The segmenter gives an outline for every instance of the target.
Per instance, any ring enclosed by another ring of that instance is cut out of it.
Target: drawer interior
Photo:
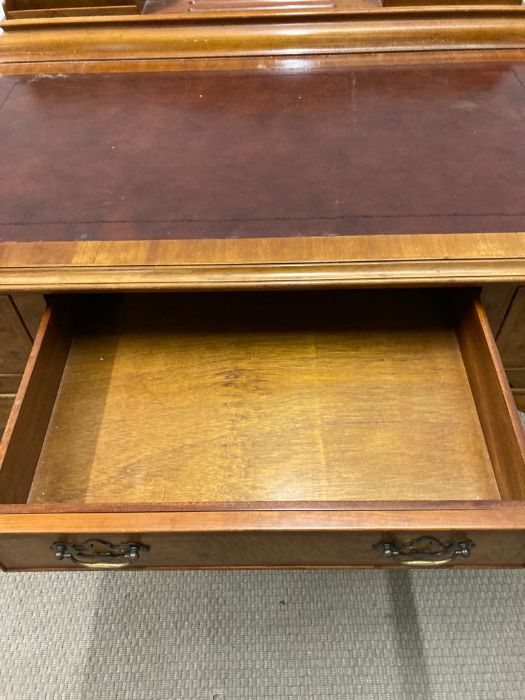
[[[439,290],[319,291],[93,295],[53,298],[42,325],[1,448],[0,501],[4,503],[45,504],[227,504],[388,501],[488,501],[523,498],[523,443],[500,368],[494,364],[494,347],[479,303],[467,292]]]

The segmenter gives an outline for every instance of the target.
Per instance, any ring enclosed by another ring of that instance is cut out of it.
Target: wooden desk
[[[517,37],[524,18],[522,7],[398,8],[340,6],[323,12],[262,10],[178,11],[172,3],[121,5],[118,16],[87,16],[50,4],[29,10],[14,3],[0,45],[0,162],[5,173],[0,202],[0,291],[6,294],[47,293],[48,302],[0,448],[0,561],[5,569],[155,567],[390,566],[410,565],[519,566],[525,565],[525,449],[523,433],[493,334],[474,288],[501,283],[513,289],[525,283],[525,48]],[[499,301],[502,342],[512,334],[513,314]]]

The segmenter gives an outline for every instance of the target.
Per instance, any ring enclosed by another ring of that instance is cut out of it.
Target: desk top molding
[[[0,292],[50,291],[117,290],[225,289],[308,287],[476,285],[509,282],[518,284],[525,281],[525,233],[499,234],[463,234],[434,235],[268,238],[197,240],[57,242],[53,243],[0,243]]]
[[[467,50],[439,51],[439,33],[432,33],[432,50],[340,55],[335,43],[333,55],[315,56],[311,51],[278,58],[265,48],[263,57],[177,58],[172,49],[159,53],[83,54],[79,42],[85,17],[60,25],[76,34],[55,53],[49,53],[45,27],[8,30],[0,40],[0,167],[10,175],[3,180],[0,202],[0,290],[4,292],[116,289],[244,288],[262,286],[407,286],[525,282],[525,56],[524,50]],[[153,20],[141,18],[139,24],[114,18],[92,21],[115,47],[114,26],[159,28]],[[9,48],[35,32],[26,57]],[[514,12],[519,32],[521,7],[498,12]],[[497,37],[505,36],[505,26],[499,25]],[[324,21],[310,22],[316,32]],[[497,14],[477,8],[484,17]],[[186,21],[188,32],[199,28]]]
[[[269,56],[413,51],[517,49],[525,47],[525,8],[521,5],[500,5],[486,6],[475,2],[470,6],[460,5],[385,7],[325,11],[259,12],[168,13],[162,16],[152,14],[138,15],[94,16],[12,19],[0,24],[5,30],[0,51],[2,63],[59,61],[122,60],[196,57]]]

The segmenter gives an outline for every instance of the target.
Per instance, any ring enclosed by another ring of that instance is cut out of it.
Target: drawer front
[[[385,567],[502,566],[525,567],[525,531],[501,532],[416,532],[390,533],[300,532],[286,533],[264,532],[223,533],[150,533],[146,535],[109,533],[57,535],[14,535],[0,537],[0,562],[4,570],[49,569],[174,568],[189,568]]]

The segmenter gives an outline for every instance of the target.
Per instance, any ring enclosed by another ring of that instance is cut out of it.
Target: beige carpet
[[[350,700],[415,699],[524,700],[525,691],[525,571],[440,571],[399,571],[133,573],[1,574],[2,613],[0,665],[0,699],[5,700],[143,700],[323,699]]]
[[[0,574],[0,700],[240,700],[263,699],[338,700],[525,700],[525,570],[363,571],[219,572]]]

